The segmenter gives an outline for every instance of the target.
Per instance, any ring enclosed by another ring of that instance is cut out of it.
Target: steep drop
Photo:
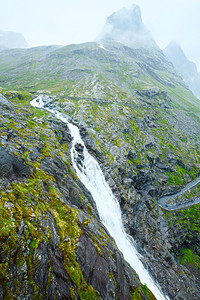
[[[96,204],[101,221],[115,240],[118,247],[121,251],[126,259],[137,273],[142,283],[147,285],[149,289],[153,292],[157,299],[169,299],[163,295],[158,286],[153,280],[143,265],[139,258],[140,256],[134,245],[134,241],[126,235],[122,221],[120,208],[118,203],[106,181],[98,163],[88,152],[80,136],[78,127],[68,122],[67,118],[59,112],[49,108],[43,100],[41,95],[30,102],[32,106],[39,108],[43,108],[54,114],[56,118],[67,124],[71,132],[73,138],[71,150],[71,155],[73,166],[77,173],[77,175],[81,181],[91,193]]]

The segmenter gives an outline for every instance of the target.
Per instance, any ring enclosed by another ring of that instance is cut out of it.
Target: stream
[[[101,221],[107,229],[110,234],[114,239],[118,247],[123,254],[125,259],[132,267],[138,275],[142,284],[146,284],[158,300],[170,299],[163,295],[159,286],[153,279],[145,268],[140,260],[141,256],[137,251],[134,245],[134,240],[126,234],[123,226],[120,207],[118,202],[107,183],[98,163],[88,152],[80,135],[78,127],[70,123],[69,122],[66,116],[55,110],[48,107],[48,100],[46,103],[46,97],[39,96],[30,102],[31,105],[37,108],[44,109],[50,112],[58,119],[67,124],[73,138],[71,150],[71,158],[73,166],[80,180],[90,192],[95,202]]]

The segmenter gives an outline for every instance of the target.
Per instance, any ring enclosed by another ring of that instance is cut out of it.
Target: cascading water
[[[109,232],[111,236],[115,239],[117,245],[123,254],[126,261],[129,262],[138,275],[142,283],[147,285],[149,289],[153,292],[156,298],[160,300],[169,299],[163,295],[158,286],[153,280],[143,265],[139,258],[140,256],[130,238],[126,234],[123,225],[121,215],[120,207],[105,179],[98,162],[89,154],[80,136],[78,127],[68,122],[67,118],[61,114],[61,113],[47,107],[46,108],[41,95],[30,102],[31,105],[38,108],[43,108],[54,114],[59,119],[68,125],[73,139],[71,150],[71,157],[73,165],[77,173],[77,175],[81,181],[91,193],[96,204],[98,212],[102,222]]]

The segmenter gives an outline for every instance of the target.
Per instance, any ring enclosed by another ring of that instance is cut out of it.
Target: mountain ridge
[[[200,87],[199,89],[200,83],[200,73],[198,72],[196,64],[188,59],[185,55],[180,45],[176,42],[171,42],[163,51],[167,58],[172,62],[175,67],[177,71],[182,77],[193,93],[200,99]]]
[[[163,293],[171,299],[199,299],[200,258],[199,239],[200,205],[193,205],[187,209],[174,212],[169,212],[159,207],[158,199],[167,194],[174,194],[200,175],[200,104],[159,48],[155,47],[134,48],[115,40],[106,39],[98,43],[94,42],[63,47],[52,46],[27,49],[12,49],[0,52],[0,79],[1,137],[0,144],[3,158],[12,157],[9,171],[14,181],[12,185],[9,174],[1,178],[1,189],[0,204],[2,217],[0,242],[3,249],[0,254],[1,275],[0,297],[22,297],[26,294],[30,300],[33,294],[36,298],[79,299],[89,298],[128,299],[155,299],[146,286],[141,285],[133,269],[125,262],[115,244],[99,220],[94,202],[90,194],[77,178],[70,159],[71,139],[69,129],[47,112],[30,107],[29,101],[40,95],[49,97],[49,107],[67,115],[70,121],[78,126],[86,147],[99,163],[106,179],[121,207],[123,223],[126,231],[134,239],[145,266],[160,285]],[[199,185],[188,193],[181,195],[179,201],[199,196]],[[29,169],[26,175],[21,174],[24,164]],[[5,163],[0,158],[1,171]]]
[[[133,4],[131,8],[128,10],[124,8],[114,13],[108,17],[103,29],[97,40],[103,41],[108,40],[113,40],[121,42],[123,44],[136,48],[147,47],[145,46],[152,47],[157,47],[157,46],[150,33],[144,25],[142,21],[140,6]]]

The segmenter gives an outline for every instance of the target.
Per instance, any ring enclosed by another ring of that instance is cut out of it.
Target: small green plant
[[[188,266],[186,265],[188,264],[193,265],[197,267],[200,271],[200,256],[199,256],[194,253],[193,253],[191,249],[184,248],[183,250],[182,248],[182,256],[180,260],[181,264]]]

